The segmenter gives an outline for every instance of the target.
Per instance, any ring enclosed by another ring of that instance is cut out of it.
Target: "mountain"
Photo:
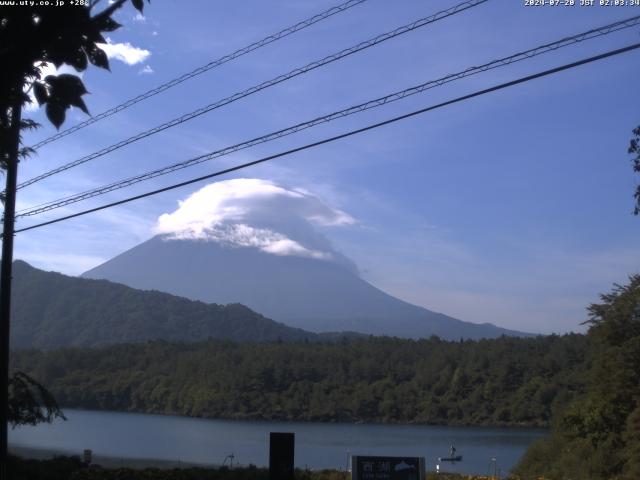
[[[466,322],[410,304],[385,293],[363,280],[352,265],[342,257],[333,262],[322,257],[273,254],[259,248],[235,245],[204,239],[179,238],[169,235],[158,235],[83,274],[84,278],[105,279],[140,289],[153,289],[208,303],[241,303],[266,316],[291,326],[315,332],[350,331],[376,335],[386,335],[409,338],[422,338],[434,335],[450,340],[492,338],[503,335],[524,336],[529,334],[500,328],[490,323],[478,324]]]
[[[13,348],[51,349],[64,346],[93,346],[118,343],[139,342],[158,339],[191,342],[210,338],[240,341],[319,341],[318,335],[272,321],[240,304],[220,305],[203,303],[156,291],[141,291],[104,280],[95,280],[65,276],[61,274],[39,270],[22,261],[15,261],[14,268],[11,338]]]

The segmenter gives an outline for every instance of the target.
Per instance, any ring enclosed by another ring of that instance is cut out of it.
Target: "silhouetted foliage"
[[[68,480],[85,467],[79,457],[56,457],[55,459],[47,460],[23,459],[10,454],[7,468],[8,472],[8,478],[18,480]]]
[[[640,173],[640,126],[633,130],[634,137],[631,139],[630,144],[628,151],[631,154],[635,155],[632,160],[634,173]],[[634,197],[636,201],[634,212],[635,216],[640,214],[640,185],[638,185],[635,190]]]
[[[626,286],[615,286],[612,292],[601,296],[601,303],[589,306],[590,314],[587,351],[589,368],[586,373],[586,391],[572,402],[554,421],[554,428],[550,438],[539,442],[530,448],[516,471],[523,475],[543,475],[554,478],[609,479],[640,479],[640,386],[640,275],[634,275]]]
[[[101,68],[110,69],[106,53],[97,44],[107,42],[101,33],[114,31],[121,26],[111,18],[113,14],[129,0],[116,0],[98,14],[92,10],[101,0],[83,0],[76,2],[69,2],[64,6],[57,6],[52,2],[35,2],[27,6],[16,1],[16,5],[4,5],[0,11],[0,111],[0,169],[5,170],[17,144],[19,158],[27,157],[34,153],[33,148],[22,146],[21,131],[37,128],[39,124],[29,119],[22,119],[14,114],[31,101],[28,93],[31,89],[39,106],[45,106],[48,119],[58,128],[64,123],[67,110],[72,106],[90,114],[82,97],[88,92],[80,78],[71,74],[48,75],[42,79],[42,68],[49,63],[59,67],[66,63],[79,72],[85,71],[90,63]],[[143,0],[131,0],[133,7],[143,12]],[[5,203],[5,191],[0,194],[0,202]]]
[[[299,343],[238,344],[229,342],[177,343],[158,341],[142,344],[118,345],[95,349],[63,349],[46,352],[28,351],[14,352],[12,359],[16,367],[47,380],[47,385],[65,407],[172,414],[214,418],[322,421],[413,423],[459,425],[502,425],[547,426],[554,413],[560,410],[583,389],[585,338],[581,334],[520,339],[508,337],[493,340],[450,342],[433,339],[416,341],[374,337],[337,344]]]
[[[31,88],[39,105],[46,107],[47,117],[58,129],[65,120],[66,110],[73,106],[89,113],[82,96],[88,93],[80,77],[68,74],[41,76],[41,69],[47,62],[59,67],[66,63],[80,73],[88,68],[89,63],[101,68],[110,69],[106,53],[97,44],[107,43],[102,33],[116,31],[120,26],[111,16],[129,0],[116,0],[97,14],[93,8],[100,2],[85,0],[76,5],[68,4],[62,7],[36,2],[32,5],[4,6],[0,11],[0,64],[3,73],[0,77],[0,123],[6,135],[12,135],[12,131],[8,128],[9,110],[16,105],[22,106],[31,101],[24,88]],[[143,0],[131,0],[133,6],[142,13]],[[0,146],[7,143],[0,140]]]
[[[9,422],[12,426],[25,425],[34,425],[45,422],[50,423],[56,418],[66,419],[59,407],[55,399],[47,389],[31,377],[23,372],[15,372],[9,380]]]
[[[110,17],[129,0],[116,0],[99,13],[91,11],[100,1],[83,0],[74,5],[70,2],[61,7],[49,2],[33,2],[29,4],[3,5],[0,12],[0,169],[6,169],[10,162],[18,161],[14,154],[18,148],[18,159],[28,156],[34,152],[30,147],[20,147],[22,131],[37,128],[38,124],[32,120],[21,118],[21,110],[30,100],[27,90],[32,89],[38,104],[46,106],[47,117],[58,129],[64,121],[67,111],[72,105],[89,114],[82,96],[88,93],[80,77],[67,74],[42,76],[42,69],[48,62],[58,67],[64,64],[71,65],[78,72],[84,71],[90,63],[108,70],[109,64],[105,52],[99,48],[98,43],[106,43],[102,33],[116,30],[120,25]],[[48,422],[57,417],[64,418],[51,394],[29,375],[17,371],[9,381],[9,421],[14,425]],[[143,5],[141,0],[131,0],[134,7],[142,13]],[[2,192],[0,201],[4,202],[6,197]]]

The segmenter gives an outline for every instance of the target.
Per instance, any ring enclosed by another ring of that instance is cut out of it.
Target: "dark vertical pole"
[[[270,439],[269,464],[269,480],[294,480],[294,473],[295,437],[294,433],[270,432]]]
[[[8,440],[8,421],[9,365],[11,293],[14,230],[17,175],[21,110],[19,102],[16,98],[12,105],[9,129],[11,133],[10,138],[11,145],[7,148],[8,155],[6,169],[6,181],[4,213],[3,219],[2,256],[0,268],[0,480],[7,480]],[[8,116],[8,111],[2,113]]]

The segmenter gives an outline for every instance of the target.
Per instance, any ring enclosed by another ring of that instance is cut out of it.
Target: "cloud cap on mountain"
[[[315,227],[320,227],[352,225],[356,221],[345,212],[331,207],[306,190],[279,185],[269,180],[250,178],[240,178],[209,184],[179,202],[178,209],[171,213],[165,213],[158,218],[154,233],[164,235],[170,239],[208,240],[236,247],[255,247],[267,253],[278,255],[290,255],[337,261],[351,263],[333,249],[329,241]]]

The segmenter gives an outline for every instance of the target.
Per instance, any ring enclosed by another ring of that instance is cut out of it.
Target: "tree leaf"
[[[70,74],[61,74],[56,76],[57,82],[52,88],[51,95],[58,94],[68,94],[74,96],[80,96],[88,93],[82,81],[78,76]]]
[[[25,159],[32,156],[36,153],[36,150],[31,147],[23,147],[19,150],[18,154],[19,158],[24,159]]]
[[[46,79],[49,84],[49,95],[47,107],[47,115],[53,124],[58,128],[64,122],[66,109],[73,105],[88,114],[89,114],[87,107],[81,97],[85,94],[88,93],[81,79],[75,75],[67,74],[62,74],[57,76],[48,76]]]
[[[66,115],[66,108],[58,102],[48,102],[46,109],[46,113],[48,118],[54,126],[58,129],[64,122]]]
[[[46,103],[48,99],[49,95],[46,87],[43,83],[39,82],[35,82],[33,86],[34,95],[37,101],[40,106]]]
[[[57,83],[57,76],[53,75],[49,75],[44,78],[45,82],[50,85],[53,86]]]
[[[88,64],[87,57],[83,49],[80,46],[76,51],[74,56],[70,60],[70,64],[79,72],[83,71],[87,68]]]
[[[100,31],[106,32],[110,32],[114,31],[122,26],[122,25],[117,22],[110,17],[106,17],[104,18],[99,20],[98,27]]]
[[[143,0],[131,0],[134,7],[141,13],[143,13],[143,9],[144,5]]]
[[[41,125],[33,120],[31,119],[25,118],[21,120],[20,125],[20,130],[34,130],[40,127]]]
[[[95,28],[95,30],[88,34],[87,37],[87,43],[84,48],[88,51],[89,51],[91,46],[96,43],[107,43],[107,41],[98,28]]]
[[[50,423],[56,418],[67,420],[51,393],[33,378],[23,372],[15,372],[9,380],[8,420],[12,426],[23,425],[35,425],[43,422]]]
[[[94,65],[105,69],[110,70],[108,58],[106,54],[103,50],[98,47],[94,45],[89,54],[89,61]]]
[[[90,114],[86,106],[86,105],[81,97],[78,97],[74,99],[71,99],[70,103],[71,105],[80,109],[89,116]]]

